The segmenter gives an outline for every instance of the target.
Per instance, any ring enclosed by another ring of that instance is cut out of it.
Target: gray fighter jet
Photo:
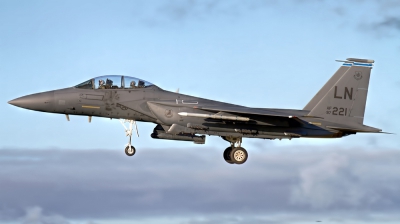
[[[308,138],[338,138],[360,132],[369,133],[382,133],[380,129],[367,126],[363,124],[370,75],[374,60],[349,58],[339,62],[343,63],[337,71],[302,110],[286,109],[253,108],[205,99],[164,90],[157,86],[142,79],[127,76],[113,75],[103,76],[90,79],[73,87],[28,95],[7,102],[19,107],[42,112],[65,114],[69,121],[69,115],[81,115],[89,117],[90,123],[92,116],[120,119],[130,140],[125,148],[125,153],[129,156],[135,155],[136,150],[131,144],[131,139],[136,121],[149,122],[156,124],[151,137],[155,139],[189,141],[199,144],[205,144],[206,135],[220,136],[231,144],[223,151],[223,158],[230,164],[242,164],[248,159],[248,152],[241,146],[243,138],[277,139]],[[129,122],[129,127],[125,127],[125,122]]]

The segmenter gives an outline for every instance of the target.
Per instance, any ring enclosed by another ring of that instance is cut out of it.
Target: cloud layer
[[[99,150],[0,150],[0,199],[0,220],[26,220],[21,223],[35,223],[28,220],[42,219],[57,220],[61,223],[68,223],[63,217],[70,219],[123,219],[172,216],[221,216],[233,214],[248,217],[282,214],[291,216],[300,214],[309,217],[346,217],[354,219],[360,214],[364,218],[382,214],[392,218],[400,209],[400,178],[397,174],[400,170],[400,151],[396,150],[331,149],[313,148],[300,148],[293,150],[286,148],[250,152],[250,157],[246,164],[240,166],[227,164],[222,158],[222,150],[204,147],[201,151],[192,149],[182,150],[168,149],[162,150],[142,149],[132,158],[125,156],[121,151]],[[195,224],[201,221],[192,220]]]
[[[188,20],[199,20],[214,19],[219,17],[238,18],[259,11],[265,11],[262,13],[270,13],[265,9],[271,9],[281,11],[283,15],[290,17],[292,13],[297,13],[302,11],[307,12],[307,9],[314,9],[324,12],[323,15],[329,17],[333,20],[338,20],[341,25],[345,24],[349,24],[354,27],[358,27],[363,31],[370,31],[378,36],[388,36],[393,34],[397,36],[400,29],[400,18],[398,14],[400,7],[400,0],[380,1],[357,1],[353,3],[353,7],[349,7],[347,3],[341,2],[318,1],[310,0],[295,0],[284,2],[273,0],[258,0],[240,1],[234,0],[230,1],[210,0],[191,0],[187,1],[177,0],[164,1],[164,2],[151,10],[150,17],[144,19],[145,23],[153,26],[157,24],[161,24],[165,25],[165,22],[184,22]],[[305,13],[304,16],[310,16]]]

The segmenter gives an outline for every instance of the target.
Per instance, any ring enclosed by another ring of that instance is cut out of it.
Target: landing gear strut
[[[139,137],[138,129],[137,126],[136,121],[132,120],[120,120],[120,121],[123,126],[125,130],[126,136],[129,136],[129,141],[125,148],[125,152],[127,156],[133,156],[136,152],[136,151],[135,147],[131,145],[132,138],[133,124],[135,125],[137,136]],[[125,125],[126,122],[129,122],[129,127],[128,129]]]
[[[223,139],[231,143],[231,146],[225,149],[223,155],[224,158],[227,163],[234,164],[242,164],[246,162],[248,157],[248,153],[245,149],[241,147],[242,139],[241,137],[236,137],[224,136]]]

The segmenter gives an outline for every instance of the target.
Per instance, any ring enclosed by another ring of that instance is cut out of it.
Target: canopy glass
[[[152,86],[153,86],[153,84],[142,79],[139,79],[134,77],[115,75],[109,75],[105,76],[102,76],[94,78],[93,78],[75,86],[75,88],[90,89],[127,89],[146,88]]]

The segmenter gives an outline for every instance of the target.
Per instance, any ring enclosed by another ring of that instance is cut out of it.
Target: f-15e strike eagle
[[[28,95],[10,101],[7,103],[20,107],[32,110],[53,113],[65,114],[69,121],[69,115],[80,115],[89,116],[89,122],[92,116],[121,119],[129,140],[124,152],[129,156],[135,155],[136,149],[131,144],[131,138],[136,121],[151,122],[156,124],[151,138],[194,142],[198,144],[205,144],[206,135],[220,136],[231,144],[222,154],[226,162],[233,164],[243,164],[248,159],[248,152],[241,146],[243,138],[278,139],[307,138],[338,138],[359,132],[374,133],[382,133],[380,129],[367,126],[363,124],[370,75],[374,60],[349,58],[339,62],[344,63],[302,110],[286,109],[253,108],[205,99],[164,90],[157,86],[142,79],[127,76],[111,75],[93,78],[73,87]],[[125,122],[129,122],[129,128],[125,127]]]

